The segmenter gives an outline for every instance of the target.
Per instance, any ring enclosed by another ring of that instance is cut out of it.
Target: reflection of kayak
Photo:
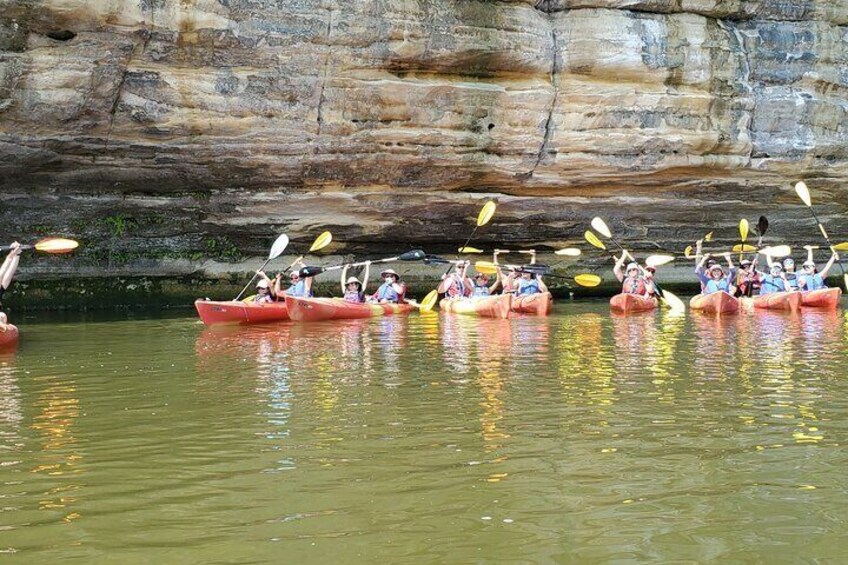
[[[199,299],[195,301],[195,306],[202,321],[205,325],[226,324],[255,324],[284,321],[289,319],[288,311],[284,302],[262,303],[231,301],[211,301]]]
[[[729,314],[738,312],[740,305],[739,300],[723,290],[706,295],[702,294],[694,296],[690,301],[690,309],[697,310],[712,314]]]
[[[508,318],[511,306],[512,298],[512,294],[504,294],[486,297],[468,298],[452,299],[454,298],[446,298],[440,301],[440,307],[443,311],[456,314],[474,315],[482,317],[497,318],[505,319]]]
[[[811,291],[802,292],[802,306],[807,307],[811,307],[831,309],[837,309],[842,292],[841,288],[828,288]]]
[[[612,311],[625,314],[650,311],[657,307],[657,302],[654,298],[641,295],[626,293],[621,293],[610,298],[610,307]]]
[[[387,304],[357,303],[347,302],[340,298],[301,298],[286,296],[285,301],[291,319],[295,321],[304,322],[328,320],[368,318],[373,317],[392,315],[403,315],[408,314],[417,308],[409,304]]]
[[[552,295],[548,292],[529,295],[513,296],[511,304],[511,311],[516,313],[531,314],[542,316],[548,316],[552,309]]]
[[[789,292],[779,292],[756,296],[752,298],[754,308],[792,311],[796,311],[800,307],[802,299],[801,292],[797,291],[791,291]]]
[[[17,327],[12,324],[7,324],[6,332],[0,331],[0,348],[7,349],[13,348],[17,345],[19,338],[19,332]]]

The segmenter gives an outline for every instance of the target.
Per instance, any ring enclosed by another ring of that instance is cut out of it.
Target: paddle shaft
[[[812,207],[813,206],[808,206],[808,207],[812,214],[814,219],[818,226],[820,232],[832,251],[833,245],[826,231],[823,226]],[[846,273],[841,261],[837,261],[844,278]]]
[[[476,233],[477,229],[480,227],[479,224],[475,224],[475,226],[470,235],[466,241],[460,249],[467,247],[469,243],[473,237]],[[453,269],[456,263],[452,263],[445,272],[445,276],[449,275]],[[459,258],[457,255],[457,261]]]
[[[258,273],[254,273],[253,277],[251,278],[249,282],[242,290],[234,300],[235,301],[240,300],[243,295],[250,287],[258,275]],[[282,272],[285,274],[299,261],[302,260],[303,256],[301,256]],[[273,258],[269,257],[262,265],[257,271],[263,271],[268,264]]]
[[[20,248],[22,251],[27,250],[35,249],[35,245],[21,245]],[[11,251],[13,247],[9,246],[4,246],[0,247],[0,252]]]

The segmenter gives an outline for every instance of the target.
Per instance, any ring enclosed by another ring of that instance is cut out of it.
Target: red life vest
[[[642,277],[627,277],[623,282],[622,293],[633,294],[646,295],[646,288],[644,280]]]
[[[472,292],[471,285],[466,284],[457,274],[450,274],[450,283],[446,290],[445,294],[451,298],[462,296],[466,297],[471,296]]]

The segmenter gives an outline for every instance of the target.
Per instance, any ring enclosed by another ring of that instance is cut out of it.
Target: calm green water
[[[846,473],[848,466],[848,381],[845,368],[848,322],[843,311],[797,315],[759,313],[722,319],[654,314],[611,318],[605,303],[561,304],[550,319],[481,320],[439,315],[212,331],[191,317],[103,322],[23,321],[20,351],[0,358],[0,546],[3,562],[40,563],[66,558],[113,563],[405,563],[844,562],[848,549]]]

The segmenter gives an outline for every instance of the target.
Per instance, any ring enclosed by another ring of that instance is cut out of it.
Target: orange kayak
[[[511,307],[512,312],[542,316],[548,316],[552,310],[552,295],[548,292],[529,295],[517,296],[513,296]]]
[[[0,331],[0,348],[5,349],[11,349],[17,346],[19,338],[19,330],[14,324],[7,324],[6,332]]]
[[[646,297],[642,295],[623,293],[613,296],[610,300],[610,309],[614,312],[626,314],[651,311],[656,308],[658,304],[656,299],[651,297]]]
[[[807,307],[823,308],[828,309],[837,309],[842,293],[841,288],[827,288],[811,291],[802,292],[802,306]]]
[[[740,303],[737,298],[724,291],[718,291],[707,295],[701,294],[694,296],[690,301],[690,309],[702,311],[711,314],[730,314],[739,312]]]
[[[512,294],[504,294],[486,297],[468,298],[452,299],[454,298],[446,298],[440,301],[440,308],[445,312],[457,314],[473,315],[483,317],[507,319],[509,315],[512,301]]]
[[[801,305],[802,299],[802,293],[798,291],[791,291],[789,292],[779,292],[756,296],[752,299],[754,308],[763,309],[783,310],[788,311],[797,311]]]
[[[195,301],[195,306],[200,317],[204,324],[208,325],[227,324],[258,324],[289,320],[288,310],[284,302],[264,303],[259,303],[235,301],[212,301],[199,299]]]
[[[302,298],[286,296],[285,301],[291,319],[300,322],[311,322],[327,320],[352,319],[368,318],[391,315],[406,315],[417,308],[409,304],[391,304],[359,303],[347,302],[340,298]]]

